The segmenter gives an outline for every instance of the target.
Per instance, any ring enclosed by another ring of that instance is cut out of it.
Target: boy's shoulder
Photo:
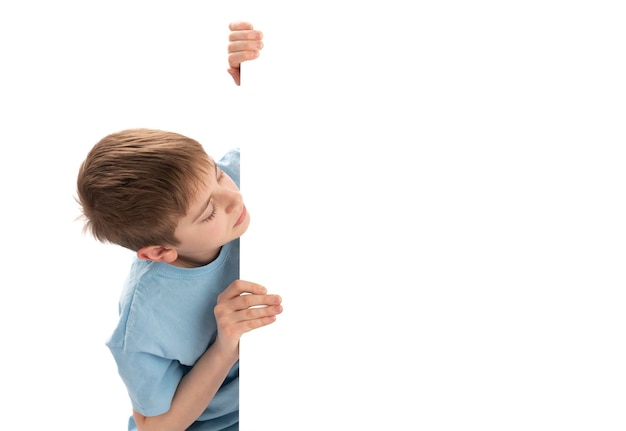
[[[219,160],[218,163],[228,163],[240,159],[240,149],[241,148],[237,147],[226,151]]]
[[[240,148],[235,148],[226,152],[216,164],[236,183],[237,187],[240,187]]]

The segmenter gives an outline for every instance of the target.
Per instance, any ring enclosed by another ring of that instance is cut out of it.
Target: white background
[[[241,430],[396,429],[445,430],[623,430],[626,376],[625,318],[626,206],[624,13],[615,1],[546,1],[520,2],[384,2],[200,2],[25,2],[0,6],[0,84],[2,223],[4,230],[1,332],[4,404],[1,420],[30,429],[60,426],[66,429],[123,430],[131,408],[105,342],[117,318],[117,297],[128,268],[129,252],[82,237],[74,195],[76,170],[90,148],[104,135],[128,127],[153,127],[180,132],[198,140],[216,157],[232,146],[242,147],[242,189],[253,221],[242,241],[242,276],[283,295],[285,311],[274,325],[243,336],[241,358]],[[242,87],[235,87],[226,71],[227,22],[247,19],[264,32],[266,47],[257,61],[244,65]]]

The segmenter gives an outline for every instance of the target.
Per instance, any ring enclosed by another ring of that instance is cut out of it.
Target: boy
[[[282,311],[281,298],[277,295],[269,295],[263,286],[239,279],[239,238],[248,228],[250,218],[239,190],[239,150],[230,151],[219,161],[214,161],[195,140],[175,133],[148,129],[131,129],[108,135],[93,147],[80,167],[77,183],[78,198],[86,224],[85,228],[98,240],[119,245],[135,251],[136,255],[120,299],[120,321],[107,343],[113,355],[131,400],[133,413],[129,420],[128,430],[238,430],[239,365],[239,340],[242,334],[272,323]],[[254,30],[249,23],[230,23],[229,71],[236,84],[240,86],[240,63],[257,57],[262,45],[262,34]]]

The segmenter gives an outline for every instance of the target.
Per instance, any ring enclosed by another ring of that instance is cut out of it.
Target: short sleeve
[[[229,151],[217,162],[218,166],[225,171],[228,176],[232,179],[239,188],[241,187],[240,182],[240,151],[238,148]]]
[[[165,413],[170,409],[172,399],[180,381],[188,368],[175,360],[171,360],[146,353],[135,353],[116,348],[110,348],[118,367],[118,371],[126,386],[134,409],[145,416],[153,416]]]

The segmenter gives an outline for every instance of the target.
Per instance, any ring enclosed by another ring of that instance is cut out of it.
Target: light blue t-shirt
[[[125,384],[134,409],[145,416],[155,416],[168,411],[179,382],[216,338],[217,328],[214,311],[218,295],[235,280],[239,278],[239,238],[223,246],[216,260],[207,265],[197,268],[181,268],[165,263],[142,260],[135,258],[121,295],[119,307],[120,319],[118,325],[106,344],[115,358],[119,373]],[[230,371],[223,384],[198,420],[188,429],[210,431],[237,429],[239,405],[239,361]],[[238,149],[227,153],[217,164],[239,187],[240,177],[240,154]],[[137,430],[132,415],[129,420],[129,430]]]

